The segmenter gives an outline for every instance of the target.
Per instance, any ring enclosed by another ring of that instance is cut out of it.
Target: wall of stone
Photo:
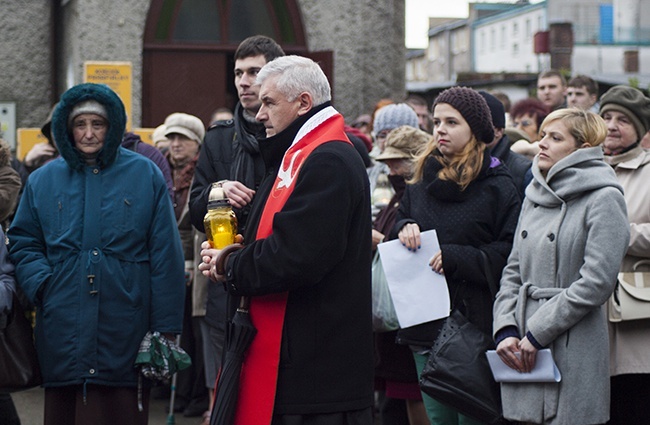
[[[405,65],[404,0],[361,0],[357,1],[341,0],[300,0],[310,51],[333,50],[335,71],[334,80],[335,101],[338,109],[350,120],[362,113],[372,110],[376,102],[382,98],[402,99],[405,94]]]
[[[63,5],[63,28],[60,65],[59,95],[68,88],[83,81],[83,64],[87,61],[127,61],[132,63],[133,81],[132,94],[133,92],[132,105],[133,123],[136,128],[141,123],[142,65],[143,36],[150,0],[72,0]]]
[[[0,101],[16,102],[16,127],[40,127],[51,109],[50,73],[51,63],[49,40],[50,36],[49,28],[50,12],[49,0],[11,1],[2,0],[0,8],[0,51],[2,56],[0,60]]]
[[[58,70],[59,82],[56,88],[51,87],[50,0],[2,0],[2,12],[0,16],[0,47],[5,56],[0,63],[0,100],[17,101],[17,127],[39,127],[49,112],[52,98],[56,98],[68,88],[82,82],[84,61],[131,61],[133,68],[133,126],[138,127],[141,122],[142,66],[143,36],[150,0],[61,0],[61,38],[59,47]],[[313,51],[330,50],[334,52],[334,88],[336,107],[350,120],[362,113],[369,112],[379,99],[387,97],[401,99],[405,94],[404,0],[297,0],[301,6],[309,50]]]

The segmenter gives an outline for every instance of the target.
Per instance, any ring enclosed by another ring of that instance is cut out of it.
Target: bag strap
[[[495,298],[500,286],[499,282],[495,280],[492,265],[487,254],[483,250],[479,249],[481,256],[483,267],[487,282],[491,295],[493,299]]]
[[[644,265],[648,265],[650,264],[650,260],[646,259],[643,259],[638,261],[633,264],[632,269],[634,271],[636,271],[639,266]]]

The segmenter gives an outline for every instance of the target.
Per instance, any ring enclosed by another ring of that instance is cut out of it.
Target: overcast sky
[[[405,25],[406,35],[405,40],[407,48],[425,48],[427,44],[428,17],[451,17],[464,18],[468,16],[468,0],[406,0],[406,27]]]
[[[428,17],[447,17],[464,18],[468,17],[468,0],[405,0],[406,10],[405,16],[406,20],[406,26],[405,43],[408,48],[425,48],[427,44]],[[513,3],[517,0],[487,0],[483,2],[493,2],[500,1]],[[530,3],[535,3],[540,0],[534,0]],[[481,0],[475,0],[475,2],[481,2]]]

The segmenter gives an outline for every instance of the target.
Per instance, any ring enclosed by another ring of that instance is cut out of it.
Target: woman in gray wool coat
[[[504,418],[528,423],[585,425],[605,423],[609,417],[609,371],[607,326],[604,304],[614,289],[619,267],[628,245],[629,227],[623,192],[611,167],[604,163],[601,145],[607,133],[605,123],[595,114],[574,109],[563,109],[551,113],[541,125],[540,152],[533,161],[533,180],[527,189],[511,254],[501,280],[501,286],[494,305],[494,331],[499,357],[510,367],[522,372],[530,371],[534,365],[537,351],[542,348],[550,348],[562,376],[561,383],[501,383]]]

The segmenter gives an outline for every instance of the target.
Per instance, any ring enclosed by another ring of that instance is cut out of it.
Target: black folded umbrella
[[[210,425],[232,425],[236,408],[239,388],[239,381],[244,354],[252,342],[257,332],[251,321],[248,308],[250,301],[248,297],[241,297],[240,305],[226,329],[225,353],[223,362],[217,383],[217,386],[214,405],[211,414]]]

